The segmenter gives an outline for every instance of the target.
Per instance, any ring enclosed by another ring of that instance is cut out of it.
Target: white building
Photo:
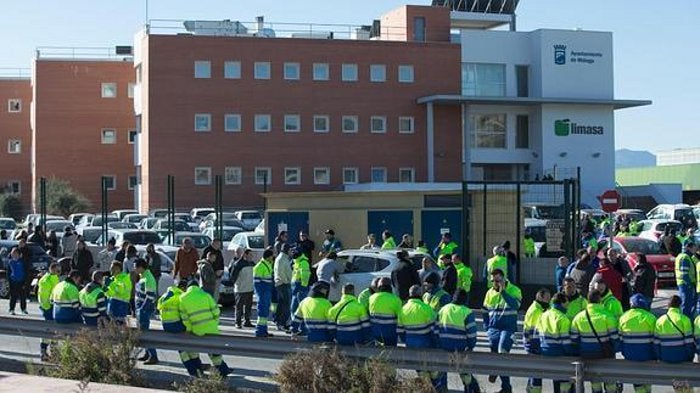
[[[657,161],[657,166],[679,165],[700,163],[700,148],[690,148],[688,149],[677,149],[662,151],[656,153]]]

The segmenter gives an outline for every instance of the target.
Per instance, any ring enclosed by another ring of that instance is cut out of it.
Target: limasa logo
[[[555,135],[559,136],[578,135],[603,135],[604,131],[604,127],[600,126],[579,125],[579,124],[570,121],[570,119],[561,119],[559,120],[555,120],[554,125],[554,129]]]
[[[558,65],[565,65],[566,63],[566,50],[567,46],[565,45],[554,45],[554,63]]]

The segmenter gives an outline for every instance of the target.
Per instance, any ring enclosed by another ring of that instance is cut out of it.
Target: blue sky
[[[653,106],[618,111],[616,115],[616,144],[618,148],[643,149],[653,151],[700,145],[694,139],[700,119],[700,73],[696,72],[700,58],[695,37],[697,20],[700,15],[700,0],[676,0],[664,2],[629,0],[521,0],[518,10],[518,30],[525,31],[541,28],[556,28],[612,31],[614,35],[615,79],[616,98],[654,100]],[[110,46],[131,43],[134,34],[145,21],[146,0],[24,0],[11,2],[6,0],[2,5],[0,32],[3,39],[0,68],[29,67],[36,46]],[[403,0],[356,0],[350,1],[328,0],[269,0],[265,2],[234,0],[149,0],[150,19],[225,19],[251,21],[258,15],[264,15],[267,21],[366,24],[388,10],[407,3]],[[429,4],[431,0],[412,0],[408,4]]]

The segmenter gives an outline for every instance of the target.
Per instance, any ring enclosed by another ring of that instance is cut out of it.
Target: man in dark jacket
[[[589,291],[589,286],[592,279],[596,272],[590,261],[590,255],[584,250],[579,253],[579,260],[574,263],[571,270],[569,271],[568,276],[575,280],[577,290],[582,296],[586,297]]]
[[[90,271],[94,264],[92,253],[87,249],[85,241],[81,240],[77,242],[77,249],[73,255],[72,264],[72,268],[80,273],[82,282],[90,282],[91,278]]]
[[[637,254],[637,260],[638,262],[634,269],[633,288],[633,294],[642,294],[650,304],[654,297],[654,293],[656,285],[656,279],[657,277],[656,272],[652,265],[648,262],[645,254]]]
[[[455,266],[452,262],[450,254],[445,254],[440,257],[444,266],[444,269],[442,273],[441,285],[444,290],[451,295],[455,295],[454,294],[457,288],[458,280],[458,273]]]
[[[219,295],[220,286],[224,271],[225,267],[225,263],[222,251],[221,250],[222,243],[220,239],[214,238],[210,245],[205,248],[202,252],[202,258],[206,258],[212,252],[216,257],[212,263],[212,267],[215,273],[216,277],[216,283],[215,287],[214,296],[215,300],[218,301]]]
[[[402,301],[408,300],[409,296],[409,288],[414,285],[420,285],[420,279],[416,268],[408,257],[408,252],[402,250],[396,253],[399,260],[398,264],[391,273],[392,283]]]
[[[660,240],[663,250],[668,253],[675,257],[682,252],[683,246],[678,238],[677,238],[675,230],[673,230],[668,226],[667,226],[664,234]]]

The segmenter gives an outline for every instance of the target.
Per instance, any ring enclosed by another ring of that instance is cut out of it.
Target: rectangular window
[[[411,183],[415,182],[415,169],[413,168],[400,168],[399,171],[399,182],[404,183]]]
[[[206,132],[211,131],[211,114],[205,114],[199,113],[201,114],[195,114],[194,121],[194,131],[199,132]]]
[[[359,173],[359,169],[355,167],[347,167],[343,168],[343,184],[357,184],[358,182]]]
[[[127,94],[128,98],[134,98],[135,88],[135,84],[133,83],[128,83]]]
[[[241,130],[241,115],[239,114],[226,114],[225,117],[224,121],[225,125],[225,131],[228,132],[240,132]]]
[[[399,133],[407,134],[411,134],[415,132],[415,121],[413,117],[399,117]]]
[[[426,21],[425,17],[414,17],[413,32],[413,41],[422,42],[426,42]]]
[[[224,79],[241,79],[241,61],[226,61],[224,64]]]
[[[372,116],[370,121],[371,121],[370,127],[371,133],[386,133],[386,117],[380,116]]]
[[[471,147],[476,148],[506,148],[506,114],[477,114],[469,116],[469,127],[471,138]]]
[[[225,172],[224,181],[226,185],[238,185],[242,184],[242,168],[237,166],[235,167],[225,167]]]
[[[505,96],[505,88],[506,84],[505,77],[505,64],[499,64],[463,63],[462,68],[462,94],[468,96],[496,96],[500,97]]]
[[[286,167],[284,170],[285,185],[297,185],[301,184],[301,171],[300,167]]]
[[[386,66],[382,64],[372,64],[374,65],[370,65],[370,81],[373,82],[385,82],[386,80]]]
[[[255,177],[255,184],[258,185],[262,185],[266,184],[269,185],[272,183],[271,180],[271,168],[269,167],[255,167],[255,173],[254,171]]]
[[[133,129],[129,130],[128,131],[128,143],[131,144],[135,144],[138,135],[137,130]]]
[[[105,185],[107,190],[115,190],[116,188],[116,176],[114,175],[103,175],[103,178],[105,178]]]
[[[374,183],[386,183],[387,181],[387,171],[386,167],[372,167],[371,170],[371,182]]]
[[[211,167],[194,167],[194,181],[195,185],[211,185]]]
[[[313,66],[313,80],[318,81],[325,81],[329,80],[330,75],[329,74],[329,64],[327,63],[314,63]]]
[[[22,110],[22,100],[20,99],[9,99],[8,102],[8,112],[11,113],[20,113]]]
[[[414,81],[414,66],[412,65],[399,65],[398,68],[398,81],[401,83],[413,83]]]
[[[21,140],[15,139],[10,139],[8,142],[8,153],[11,154],[20,154],[21,152]]]
[[[518,97],[529,97],[529,66],[525,65],[516,66],[517,93]]]
[[[326,167],[318,167],[314,168],[314,184],[317,185],[326,185],[330,184],[330,168]]]
[[[115,83],[102,83],[101,86],[101,97],[104,98],[116,98],[117,96],[117,84]]]
[[[19,181],[10,181],[9,184],[9,189],[10,193],[15,194],[21,194],[21,182]]]
[[[359,121],[358,116],[343,116],[342,119],[342,132],[345,133],[357,133],[358,131],[358,125]]]
[[[194,77],[197,78],[210,78],[211,76],[211,62],[209,61],[195,61],[194,64]]]
[[[128,181],[128,190],[134,190],[138,184],[138,177],[136,176],[129,176]]]
[[[316,115],[313,117],[314,131],[314,132],[321,133],[328,133],[329,131],[329,116],[325,115]]]
[[[254,62],[254,79],[269,80],[271,77],[271,64],[268,62]]]
[[[357,81],[358,79],[358,68],[357,64],[342,64],[342,81],[351,82]]]
[[[254,118],[254,132],[271,132],[271,115],[267,114],[257,114]]]
[[[516,148],[526,149],[529,148],[529,115],[517,115],[516,120]]]
[[[101,132],[101,143],[104,144],[115,144],[116,142],[116,130],[114,129],[102,129]]]
[[[300,116],[298,115],[285,115],[284,118],[284,131],[287,132],[300,132],[301,128],[301,123]]]
[[[284,63],[284,79],[287,80],[299,80],[300,78],[300,64],[298,63]]]

